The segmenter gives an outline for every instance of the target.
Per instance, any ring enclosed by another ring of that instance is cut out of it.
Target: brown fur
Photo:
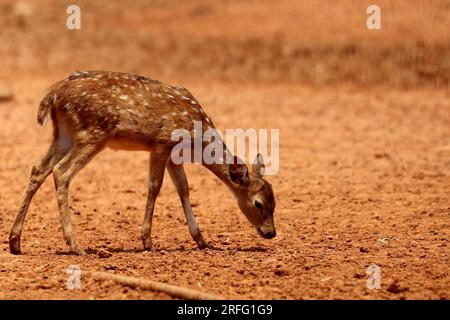
[[[106,147],[124,150],[143,150],[150,151],[150,172],[149,193],[142,230],[142,239],[145,249],[151,249],[150,235],[154,204],[162,183],[165,169],[167,168],[179,194],[188,223],[190,233],[201,249],[207,246],[196,223],[189,201],[189,188],[182,164],[177,166],[170,161],[170,151],[177,142],[171,140],[172,132],[176,129],[185,129],[193,134],[193,121],[201,121],[203,130],[214,128],[213,123],[190,92],[184,88],[169,85],[134,74],[98,71],[85,71],[73,73],[65,79],[53,85],[40,103],[37,119],[42,126],[51,117],[54,128],[54,141],[44,158],[33,166],[30,181],[10,235],[10,249],[12,253],[20,254],[20,237],[26,213],[33,196],[47,176],[53,173],[57,195],[62,227],[66,242],[75,253],[83,253],[76,241],[70,216],[68,201],[68,191],[71,180],[94,157]],[[263,165],[262,157],[258,157],[251,174],[245,165],[203,164],[216,175],[227,185],[238,200],[238,205],[250,221],[264,237],[274,237],[273,212],[275,205],[272,188],[262,177],[260,169]],[[264,203],[264,209],[256,209],[254,200]]]

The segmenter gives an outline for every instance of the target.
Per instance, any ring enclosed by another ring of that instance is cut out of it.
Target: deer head
[[[262,155],[259,153],[252,167],[252,172],[250,173],[246,165],[238,158],[234,156],[233,164],[229,165],[229,173],[231,180],[234,184],[234,191],[239,207],[251,224],[256,228],[258,232],[263,238],[270,239],[276,236],[276,232],[273,217],[275,205],[275,200],[272,187],[263,177],[265,167]]]

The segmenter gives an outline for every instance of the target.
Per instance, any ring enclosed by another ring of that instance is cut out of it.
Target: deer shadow
[[[148,252],[151,253],[159,253],[164,252],[164,253],[187,252],[217,251],[220,252],[268,252],[270,248],[257,246],[245,247],[235,246],[237,247],[228,247],[224,248],[215,246],[210,244],[208,248],[204,249],[200,249],[196,246],[187,248],[183,246],[172,248],[160,247],[154,248],[150,250],[146,250],[142,248],[134,248],[112,247],[102,247],[98,249],[94,248],[87,248],[85,251],[87,255],[97,255],[100,249],[106,250],[111,253],[136,253],[136,254]],[[57,251],[55,255],[63,256],[76,255],[73,251]]]

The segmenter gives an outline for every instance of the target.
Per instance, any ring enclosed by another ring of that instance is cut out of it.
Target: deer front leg
[[[160,191],[161,186],[163,182],[165,169],[168,157],[167,152],[160,152],[157,150],[153,150],[150,156],[150,167],[148,191],[148,196],[145,213],[144,220],[142,226],[141,233],[141,237],[143,244],[145,250],[151,250],[151,233],[153,213],[156,199]]]
[[[193,239],[197,244],[200,249],[204,249],[209,247],[202,235],[200,231],[198,226],[190,204],[189,197],[189,188],[183,165],[176,165],[169,161],[167,165],[168,171],[179,195],[187,221],[188,225],[189,231]]]

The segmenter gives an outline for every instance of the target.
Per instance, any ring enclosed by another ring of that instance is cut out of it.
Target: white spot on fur
[[[137,116],[141,116],[139,117],[143,116],[137,111],[132,109],[127,109],[128,112]]]

